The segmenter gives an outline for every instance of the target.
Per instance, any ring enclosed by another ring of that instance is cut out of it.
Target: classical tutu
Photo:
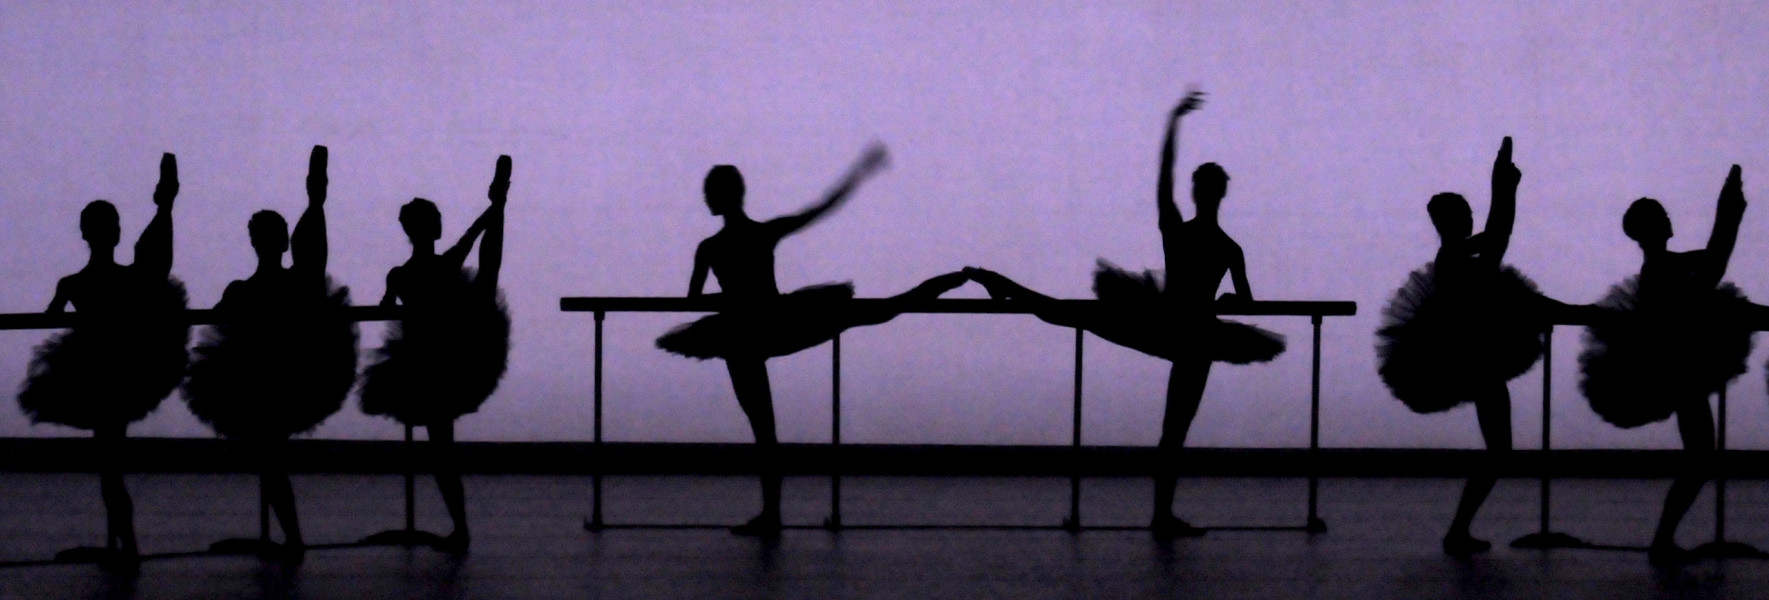
[[[1585,349],[1580,353],[1581,388],[1592,409],[1607,422],[1626,429],[1668,419],[1682,402],[1703,401],[1747,370],[1746,361],[1753,347],[1752,331],[1736,317],[1750,304],[1738,287],[1726,282],[1691,304],[1666,310],[1640,309],[1638,302],[1638,276],[1613,286],[1598,306],[1615,311],[1616,317],[1600,326],[1589,326],[1583,338]]]
[[[464,291],[452,295],[455,300],[426,308],[409,307],[405,320],[389,325],[383,346],[377,350],[375,362],[364,369],[361,380],[361,408],[365,414],[388,416],[411,426],[450,421],[476,411],[498,386],[507,368],[511,321],[502,294],[488,295]],[[464,290],[473,275],[464,269],[462,279]]]
[[[1157,357],[1170,360],[1195,357],[1236,364],[1247,364],[1271,361],[1285,350],[1285,338],[1280,334],[1243,323],[1218,319],[1211,312],[1195,311],[1190,314],[1177,314],[1172,300],[1163,297],[1163,279],[1153,271],[1136,273],[1125,270],[1105,260],[1100,260],[1094,274],[1094,293],[1101,302],[1101,308],[1086,318],[1087,330],[1108,341]]]
[[[1503,383],[1527,372],[1542,355],[1542,315],[1537,314],[1543,302],[1535,284],[1510,265],[1504,266],[1488,281],[1468,282],[1465,292],[1445,292],[1436,282],[1433,262],[1411,273],[1383,311],[1383,325],[1377,332],[1378,373],[1393,395],[1418,414],[1441,412],[1475,399],[1484,388]]]
[[[53,423],[88,430],[107,424],[125,424],[140,420],[153,411],[184,379],[188,357],[189,327],[180,321],[157,317],[175,317],[187,307],[188,299],[182,282],[170,278],[140,285],[139,303],[115,314],[93,315],[66,331],[57,333],[35,348],[27,378],[21,385],[18,396],[19,406],[33,423]]]
[[[254,302],[236,308],[245,318],[235,322],[207,327],[197,346],[183,394],[192,413],[222,436],[237,439],[276,439],[309,432],[341,408],[355,382],[358,336],[356,323],[343,319],[339,309],[349,306],[348,288],[337,286],[327,277],[323,297],[276,302],[273,310]]]
[[[850,304],[854,293],[852,283],[842,282],[809,286],[772,298],[749,301],[675,328],[657,339],[656,347],[672,353],[698,359],[742,357],[747,358],[768,358],[789,355],[831,340],[851,325]]]

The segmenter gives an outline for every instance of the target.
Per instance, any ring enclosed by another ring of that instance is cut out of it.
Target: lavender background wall
[[[1388,395],[1375,375],[1371,336],[1389,293],[1436,248],[1423,203],[1438,190],[1466,193],[1484,218],[1488,169],[1501,136],[1514,135],[1524,178],[1511,260],[1557,299],[1588,303],[1638,267],[1639,252],[1619,231],[1620,212],[1642,194],[1664,200],[1677,226],[1676,249],[1703,244],[1726,166],[1742,162],[1753,200],[1729,277],[1754,297],[1769,298],[1769,126],[1768,15],[1749,3],[1127,3],[1084,7],[1015,2],[792,3],[713,6],[698,2],[429,4],[335,2],[284,6],[172,3],[8,3],[0,21],[0,312],[41,311],[57,279],[85,263],[76,214],[92,198],[117,201],[130,239],[147,221],[158,153],[178,152],[182,173],[175,269],[200,307],[214,304],[226,283],[252,271],[244,221],[262,207],[296,215],[309,145],[331,147],[331,270],[365,304],[381,297],[384,273],[410,252],[395,220],[397,205],[417,195],[439,202],[451,237],[479,211],[497,154],[516,157],[504,282],[517,321],[511,372],[497,395],[459,426],[464,440],[578,440],[590,436],[590,317],[557,312],[558,296],[683,294],[695,243],[719,227],[698,200],[699,179],[711,163],[737,163],[750,179],[750,212],[762,217],[796,209],[815,198],[870,139],[890,145],[894,165],[832,218],[780,246],[778,275],[784,287],[853,278],[863,296],[887,295],[962,264],[984,264],[1055,295],[1084,298],[1096,256],[1131,266],[1160,266],[1152,196],[1163,115],[1190,81],[1202,84],[1211,102],[1185,122],[1181,169],[1216,160],[1235,177],[1222,218],[1244,247],[1258,298],[1356,300],[1362,314],[1326,324],[1323,440],[1327,445],[1477,447],[1473,412],[1417,417]],[[858,442],[1063,443],[1068,439],[1070,332],[1014,316],[910,316],[844,337],[845,439]],[[608,435],[615,440],[748,440],[721,363],[682,360],[653,349],[650,340],[686,316],[612,315],[608,323]],[[1258,323],[1290,335],[1293,350],[1268,366],[1217,368],[1191,438],[1197,446],[1306,445],[1307,319],[1269,318]],[[1088,344],[1086,439],[1093,444],[1152,444],[1157,438],[1166,363],[1092,339]],[[1670,423],[1622,433],[1598,421],[1576,391],[1577,330],[1556,335],[1557,447],[1676,447]],[[827,440],[828,346],[771,363],[783,439]],[[1761,351],[1732,390],[1734,447],[1769,448]],[[1512,383],[1519,447],[1537,445],[1540,369]],[[315,434],[327,438],[395,438],[399,427],[358,413],[353,402]],[[14,389],[42,332],[0,332],[0,390]],[[209,436],[175,397],[131,432],[152,436]],[[74,430],[32,426],[11,408],[0,410],[0,436],[74,435]],[[366,326],[365,349],[378,344],[380,327]]]

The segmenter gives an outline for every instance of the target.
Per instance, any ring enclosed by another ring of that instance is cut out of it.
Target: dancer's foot
[[[929,300],[937,298],[945,293],[963,285],[971,280],[969,274],[964,271],[955,271],[930,278],[903,294],[904,299],[917,300]]]
[[[99,566],[110,571],[124,573],[133,573],[138,571],[141,560],[139,551],[133,547],[128,549],[109,549],[96,561]]]
[[[766,537],[774,537],[779,535],[783,527],[780,517],[776,515],[762,514],[743,524],[732,527],[730,531],[735,535]]]
[[[962,272],[971,280],[983,285],[993,300],[1005,300],[1013,297],[1019,286],[998,273],[978,267],[965,267]]]
[[[305,553],[307,548],[303,542],[299,540],[294,540],[273,547],[273,554],[276,559],[284,562],[297,564],[303,562],[305,558]]]
[[[1157,516],[1151,521],[1150,529],[1157,538],[1166,539],[1181,537],[1200,537],[1207,533],[1206,529],[1197,527],[1171,514]]]
[[[451,554],[463,554],[467,553],[470,543],[470,536],[464,529],[457,529],[448,536],[437,541],[433,546],[436,550]]]
[[[1687,564],[1696,560],[1694,553],[1681,547],[1670,541],[1655,541],[1649,546],[1647,554],[1650,564],[1664,566],[1674,566]]]
[[[1477,553],[1489,551],[1492,546],[1490,542],[1475,538],[1466,532],[1448,534],[1443,538],[1442,545],[1445,554],[1459,558],[1465,558]]]

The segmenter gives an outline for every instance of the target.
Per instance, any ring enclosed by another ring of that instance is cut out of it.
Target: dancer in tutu
[[[1203,535],[1204,531],[1173,515],[1172,506],[1178,477],[1177,464],[1190,426],[1198,410],[1213,361],[1247,364],[1272,360],[1284,350],[1283,336],[1249,325],[1216,319],[1213,298],[1227,274],[1235,289],[1215,301],[1225,304],[1252,301],[1242,248],[1220,228],[1218,207],[1227,192],[1228,174],[1215,163],[1204,163],[1193,172],[1192,196],[1198,213],[1191,221],[1184,220],[1174,199],[1173,169],[1176,158],[1180,118],[1202,105],[1202,94],[1192,90],[1170,113],[1163,145],[1157,192],[1158,225],[1162,233],[1166,278],[1164,286],[1155,273],[1130,274],[1102,260],[1095,274],[1094,291],[1102,306],[1092,310],[1064,309],[1049,297],[1033,291],[994,272],[982,269],[966,269],[968,275],[986,287],[993,298],[1031,304],[1034,314],[1052,324],[1085,329],[1104,339],[1172,362],[1159,447],[1160,460],[1154,478],[1154,508],[1151,529],[1160,537]]]
[[[746,185],[735,166],[717,165],[706,176],[703,190],[710,213],[724,218],[724,228],[698,245],[688,297],[715,296],[726,302],[724,311],[673,329],[656,341],[660,349],[697,359],[724,358],[738,402],[749,421],[761,454],[762,511],[758,516],[732,530],[739,535],[774,535],[781,529],[780,504],[781,475],[774,456],[777,444],[771,393],[765,362],[770,357],[784,356],[826,342],[847,328],[883,323],[895,317],[908,304],[932,299],[966,282],[964,274],[955,272],[935,277],[875,308],[859,309],[848,304],[854,292],[851,283],[813,285],[784,295],[779,293],[774,274],[774,247],[784,238],[808,226],[842,203],[862,182],[883,167],[887,157],[883,146],[874,146],[821,201],[802,212],[765,221],[751,220],[742,209]],[[703,294],[708,272],[717,277],[722,294]]]
[[[1719,196],[1714,226],[1705,250],[1672,253],[1665,248],[1674,231],[1662,205],[1647,197],[1633,202],[1623,217],[1623,231],[1643,249],[1641,273],[1612,288],[1599,305],[1622,314],[1612,322],[1588,328],[1581,359],[1581,388],[1594,412],[1617,427],[1630,428],[1675,417],[1685,450],[1686,467],[1670,487],[1648,554],[1654,562],[1683,562],[1690,556],[1674,542],[1675,530],[1707,480],[1715,446],[1715,425],[1707,399],[1747,369],[1745,362],[1751,350],[1751,327],[1742,323],[1753,308],[1736,286],[1722,282],[1747,202],[1742,191],[1741,168],[1733,165]]]
[[[260,211],[251,216],[247,229],[259,264],[249,279],[230,282],[215,309],[225,323],[207,328],[198,344],[183,394],[192,413],[220,435],[240,442],[260,465],[260,493],[279,521],[284,537],[283,553],[298,558],[304,547],[284,453],[287,438],[311,431],[340,408],[355,380],[357,325],[344,318],[339,310],[349,305],[348,289],[333,284],[325,272],[328,254],[324,205],[327,198],[326,147],[314,146],[306,183],[308,204],[290,237],[286,222],[276,211]],[[283,267],[283,253],[292,254],[291,267]]]
[[[173,259],[172,207],[179,190],[175,157],[169,153],[162,156],[160,178],[153,195],[156,213],[136,242],[133,265],[117,265],[113,254],[121,236],[117,209],[104,199],[91,202],[80,213],[80,230],[91,251],[88,264],[78,272],[61,279],[47,313],[60,314],[72,306],[79,319],[69,331],[55,334],[35,350],[29,373],[18,394],[19,405],[33,423],[53,423],[92,431],[102,462],[99,470],[107,523],[106,548],[78,548],[58,554],[60,561],[133,560],[140,556],[133,525],[132,501],[124,483],[120,467],[128,425],[149,415],[183,378],[187,360],[188,327],[179,314],[188,304],[182,283],[170,276]]]
[[[497,285],[502,256],[505,206],[512,160],[501,155],[487,195],[491,204],[472,224],[456,244],[439,257],[434,247],[441,234],[441,216],[434,203],[418,197],[400,208],[399,220],[413,247],[412,258],[389,271],[382,306],[405,305],[404,320],[391,326],[376,363],[363,370],[361,397],[365,414],[389,416],[407,425],[425,427],[429,437],[436,481],[455,530],[438,544],[441,549],[462,553],[470,545],[462,482],[452,454],[454,420],[477,409],[496,388],[507,367],[510,320]],[[480,235],[478,273],[462,266]]]
[[[1394,395],[1421,415],[1442,412],[1466,403],[1472,403],[1488,453],[1479,470],[1468,479],[1442,546],[1445,552],[1459,557],[1490,549],[1491,543],[1471,536],[1471,522],[1496,483],[1496,467],[1513,447],[1507,382],[1529,370],[1542,356],[1544,324],[1569,311],[1580,310],[1540,296],[1534,283],[1503,262],[1513,229],[1520,172],[1512,160],[1512,139],[1506,136],[1495,159],[1491,179],[1491,206],[1483,233],[1472,234],[1472,210],[1460,194],[1441,193],[1432,197],[1426,208],[1442,242],[1433,262],[1413,273],[1384,310],[1384,326],[1377,331],[1378,373]]]

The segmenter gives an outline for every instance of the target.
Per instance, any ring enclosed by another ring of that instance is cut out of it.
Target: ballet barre
[[[1538,531],[1519,537],[1511,542],[1511,547],[1539,549],[1565,548],[1576,549],[1608,549],[1613,547],[1593,543],[1569,534],[1552,531],[1550,525],[1551,477],[1545,473],[1539,480],[1539,507]],[[1554,326],[1585,326],[1593,324],[1587,315],[1568,314],[1543,325],[1541,450],[1545,456],[1550,449],[1551,434],[1552,356]],[[1726,480],[1723,474],[1715,476],[1714,529],[1713,540],[1697,548],[1698,553],[1713,557],[1766,557],[1765,553],[1742,543],[1728,541],[1725,537],[1725,512]],[[1723,387],[1717,392],[1715,421],[1716,433],[1716,452],[1722,454],[1726,451],[1727,417],[1727,390]]]
[[[1309,316],[1312,326],[1311,379],[1307,516],[1303,526],[1213,527],[1223,529],[1326,531],[1325,521],[1318,514],[1318,478],[1314,464],[1315,453],[1319,448],[1321,360],[1321,330],[1324,317],[1356,315],[1356,303],[1348,301],[1256,301],[1217,305],[1216,314],[1224,316]],[[592,312],[594,320],[593,382],[594,444],[598,451],[602,448],[604,404],[603,377],[603,326],[608,312],[678,313],[683,312],[717,312],[732,305],[716,297],[564,297],[560,299],[561,312]],[[879,299],[851,299],[848,305],[856,309],[879,308],[907,314],[1033,314],[1022,304],[985,299],[941,299],[922,301]],[[1071,449],[1078,453],[1082,443],[1084,329],[1075,328]],[[830,471],[831,511],[821,527],[831,530],[858,529],[960,528],[941,525],[843,525],[841,517],[841,474],[838,466]],[[831,448],[841,448],[841,338],[838,333],[831,341]],[[1078,460],[1070,478],[1069,515],[1056,527],[966,526],[980,528],[1012,528],[1080,530],[1087,529],[1127,529],[1123,527],[1083,527],[1080,509],[1080,466]],[[592,531],[611,528],[680,527],[638,524],[610,524],[603,517],[602,469],[598,466],[593,472],[593,494],[591,514],[583,526]],[[1101,308],[1098,300],[1056,300],[1057,309],[1087,310]]]

